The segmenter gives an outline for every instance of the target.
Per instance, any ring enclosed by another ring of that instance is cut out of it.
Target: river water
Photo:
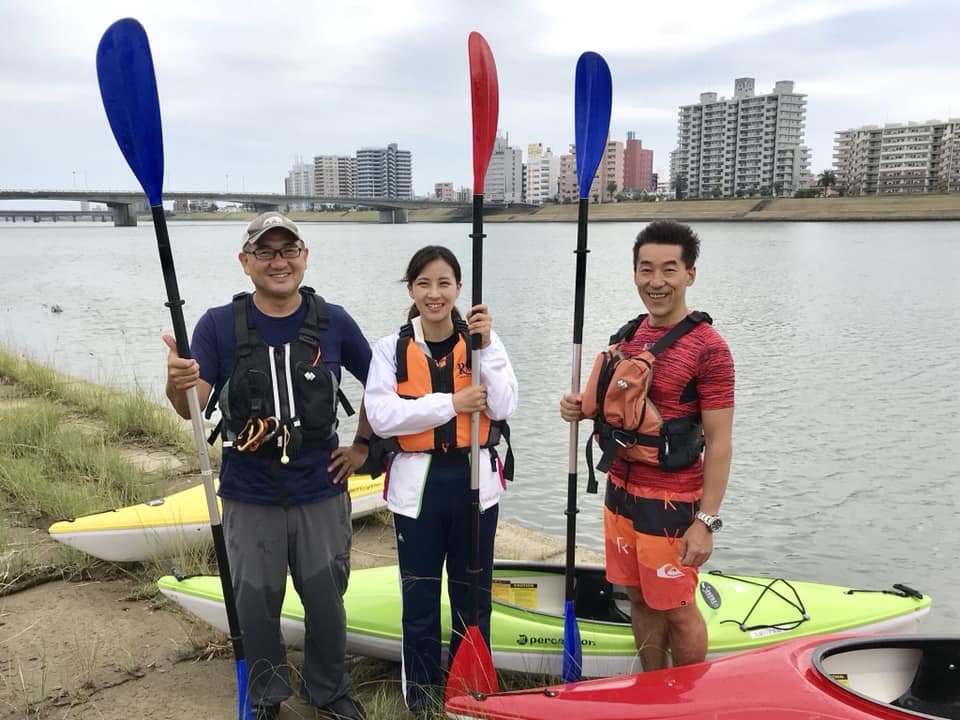
[[[733,351],[737,373],[734,461],[722,513],[724,520],[710,568],[881,589],[901,581],[934,596],[934,607],[924,629],[960,633],[960,572],[949,558],[960,549],[957,397],[960,393],[960,341],[956,330],[960,293],[955,270],[960,264],[959,224],[946,223],[750,223],[695,223],[703,243],[698,278],[688,293],[690,307],[708,311]],[[138,385],[159,396],[165,373],[165,350],[159,336],[171,328],[152,224],[127,229],[96,224],[0,224],[0,343],[75,375],[127,388]],[[569,430],[558,416],[558,398],[570,383],[575,224],[516,224],[486,226],[483,296],[510,353],[521,387],[520,407],[512,422],[518,476],[503,499],[501,517],[560,538],[564,535]],[[423,244],[448,244],[464,265],[463,309],[471,298],[469,226],[442,224],[381,225],[304,223],[310,253],[306,281],[329,300],[346,306],[372,341],[400,326],[410,301],[400,279],[411,254]],[[242,223],[176,223],[169,228],[188,328],[209,305],[222,304],[249,284],[237,261]],[[611,332],[643,309],[632,283],[631,246],[639,224],[598,223],[590,226],[583,375]],[[601,497],[580,493],[577,540],[584,546],[602,550]],[[347,382],[348,396],[358,401],[360,384]],[[581,488],[587,477],[581,451]]]

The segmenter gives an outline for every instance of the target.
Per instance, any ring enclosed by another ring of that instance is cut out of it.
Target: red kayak
[[[700,664],[524,691],[457,697],[446,704],[447,720],[639,720],[643,719],[792,720],[843,720],[941,718],[960,720],[960,637],[886,636],[843,636],[802,638]]]

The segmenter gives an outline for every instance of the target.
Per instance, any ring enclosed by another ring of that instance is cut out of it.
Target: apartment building
[[[594,182],[598,183],[601,196],[601,202],[612,202],[617,193],[624,189],[624,162],[625,156],[624,143],[619,141],[608,141],[595,177]],[[591,192],[591,197],[595,193]]]
[[[960,192],[960,119],[954,119],[949,122],[944,134],[940,153],[939,190],[945,192]]]
[[[871,125],[836,132],[834,146],[834,166],[837,178],[837,188],[850,195],[887,194],[918,192],[946,192],[960,190],[960,117],[946,121],[934,120],[923,122],[894,123],[881,126]]]
[[[525,199],[527,203],[541,205],[546,202],[556,200],[558,192],[558,182],[560,167],[560,157],[553,154],[549,147],[544,150],[541,144],[537,143],[528,145],[528,157],[526,167]]]
[[[356,197],[357,166],[355,157],[331,155],[320,155],[314,157],[313,162],[315,195],[322,197]]]
[[[682,198],[697,198],[743,196],[765,191],[778,196],[791,196],[809,177],[809,150],[804,144],[806,95],[794,92],[794,81],[777,81],[771,94],[755,95],[755,78],[736,78],[733,99],[718,97],[716,92],[701,92],[699,103],[680,107],[678,115],[678,145],[671,158],[672,180],[682,186]]]
[[[302,159],[298,159],[291,168],[284,183],[284,194],[292,196],[314,196],[313,164],[303,162]],[[300,201],[289,204],[289,210],[302,211],[312,208],[312,203]]]
[[[456,200],[456,194],[454,190],[454,184],[451,182],[441,182],[434,185],[434,199],[446,202],[452,202]]]
[[[523,202],[523,173],[522,152],[520,148],[509,147],[509,135],[498,132],[494,142],[493,152],[488,166],[484,181],[484,200],[495,203],[518,203]]]
[[[624,169],[624,143],[617,141],[608,141],[592,181],[588,196],[595,202],[610,202],[623,187]],[[579,198],[579,189],[576,172],[576,147],[571,143],[568,155],[561,156],[558,180],[560,200],[564,202],[576,202]]]
[[[410,151],[399,149],[395,142],[384,147],[367,147],[358,149],[356,153],[356,196],[366,198],[384,198],[409,199],[413,197],[412,182],[412,157]]]
[[[642,141],[637,138],[634,131],[628,131],[624,152],[623,190],[637,190],[649,192],[655,190],[656,186],[653,180],[653,150],[642,148]]]

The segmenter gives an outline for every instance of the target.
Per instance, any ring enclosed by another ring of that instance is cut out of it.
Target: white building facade
[[[528,146],[528,158],[526,166],[526,203],[541,205],[547,202],[551,202],[557,199],[559,188],[558,184],[560,164],[560,158],[552,153],[550,148],[543,150],[539,144]],[[531,152],[532,147],[538,148],[535,153]]]
[[[506,204],[523,202],[523,171],[522,152],[520,148],[513,148],[509,146],[508,135],[498,133],[494,142],[493,152],[487,170],[484,181],[484,199],[489,202]]]
[[[409,199],[413,197],[412,182],[412,157],[410,151],[400,149],[394,142],[383,148],[366,147],[356,151],[356,196],[364,198],[380,198]]]
[[[777,81],[771,94],[755,95],[755,79],[737,78],[733,99],[719,98],[715,92],[702,92],[699,103],[680,107],[678,117],[678,145],[671,157],[671,182],[682,187],[681,196],[687,198],[731,197],[763,193],[778,196],[792,196],[809,178],[809,151],[804,144],[806,95],[795,92],[793,81]]]
[[[871,125],[835,132],[834,164],[837,180],[837,188],[850,195],[886,194],[920,192],[960,192],[960,118],[953,118],[947,121],[933,120],[929,121],[887,124],[882,127]]]
[[[297,160],[289,172],[284,184],[284,194],[291,196],[314,196],[314,180],[312,164]],[[288,204],[289,211],[305,211],[312,208],[312,203],[300,201]]]

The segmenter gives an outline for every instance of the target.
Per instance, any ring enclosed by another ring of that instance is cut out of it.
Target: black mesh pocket
[[[664,470],[673,471],[682,470],[694,464],[700,456],[704,448],[704,442],[702,426],[699,417],[692,416],[663,421],[661,428],[660,445],[658,453],[659,466]]]
[[[337,394],[338,384],[336,378],[322,363],[314,365],[302,361],[295,366],[293,379],[296,413],[308,439],[325,440],[333,435],[337,427]]]

